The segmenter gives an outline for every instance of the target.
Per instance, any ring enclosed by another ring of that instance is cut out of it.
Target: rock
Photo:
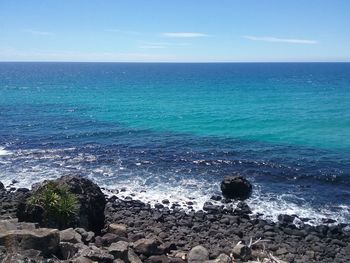
[[[114,257],[106,252],[106,251],[101,249],[94,246],[89,246],[90,250],[83,254],[82,256],[83,256],[94,261],[101,263],[112,263],[114,259]]]
[[[63,260],[65,260],[73,258],[76,254],[84,254],[84,250],[86,255],[90,249],[89,248],[89,247],[83,244],[79,243],[61,242],[60,241],[59,247],[60,251],[60,255]]]
[[[233,248],[232,253],[233,257],[236,258],[243,259],[241,260],[246,260],[250,259],[251,255],[251,249],[247,246],[245,244],[239,243]]]
[[[76,258],[75,258],[73,262],[76,263],[95,263],[95,262],[85,257],[81,256],[80,256]]]
[[[36,222],[44,226],[45,211],[44,210],[41,206],[33,205],[28,206],[25,201],[19,203],[17,208],[17,212],[16,215],[20,221],[32,222]]]
[[[164,251],[165,250],[160,247],[161,243],[158,240],[154,239],[149,239],[143,238],[134,242],[134,251],[138,254],[142,254],[146,256],[157,255],[159,255],[163,253]]]
[[[247,215],[252,213],[252,212],[249,206],[244,202],[239,202],[237,205],[236,209],[234,211],[235,214],[240,215]]]
[[[141,259],[137,256],[135,252],[130,248],[129,247],[128,254],[128,262],[131,263],[142,263]]]
[[[231,263],[232,261],[230,257],[225,254],[220,254],[217,258],[213,260],[205,261],[207,263]]]
[[[76,231],[72,228],[68,228],[70,229],[67,229],[60,231],[60,242],[80,243],[82,243],[82,236]]]
[[[155,255],[157,256],[152,256],[147,259],[146,263],[169,263],[169,259],[164,255]]]
[[[64,176],[56,180],[56,182],[62,185],[67,186],[70,192],[74,194],[77,198],[79,202],[79,220],[78,225],[88,230],[95,232],[99,232],[103,228],[105,219],[104,212],[106,201],[105,197],[99,186],[88,179],[78,176]]]
[[[161,201],[163,202],[161,203],[165,204],[169,204],[170,203],[168,199],[165,199]]]
[[[7,248],[11,247],[14,249],[18,250],[19,248],[25,250],[32,249],[36,250],[41,251],[44,256],[51,256],[57,252],[59,248],[59,232],[57,229],[39,228],[41,229],[25,230],[27,229],[17,230],[11,230],[4,232],[0,232],[0,246],[6,246]]]
[[[127,261],[128,255],[128,249],[129,245],[127,242],[123,241],[119,241],[115,243],[112,243],[108,248],[108,252],[114,256],[114,258],[123,259],[121,260]]]
[[[109,224],[108,227],[108,232],[114,234],[118,236],[125,237],[127,237],[127,229],[125,225],[121,224],[116,224],[112,223],[114,224]]]
[[[86,231],[85,229],[81,228],[76,228],[75,231],[79,233],[82,237],[82,241],[87,244],[88,243],[93,242],[95,235],[95,233],[91,231]]]
[[[4,185],[1,181],[0,184],[0,190],[4,189]]]
[[[295,216],[284,214],[280,214],[279,216],[278,214],[278,219],[280,223],[284,225],[293,224],[293,222],[295,218]]]
[[[210,199],[215,201],[219,201],[223,198],[219,195],[212,195]]]
[[[100,188],[94,183],[88,179],[78,176],[64,176],[58,179],[52,181],[60,187],[61,186],[68,188],[69,192],[75,195],[78,201],[78,212],[76,217],[70,221],[65,223],[64,227],[82,227],[90,231],[99,232],[103,228],[105,216],[104,215],[104,211],[106,203],[105,197]],[[28,206],[24,199],[20,204],[17,211],[17,216],[20,221],[38,222],[42,226],[46,226],[45,218],[43,209],[29,205]],[[49,181],[45,181],[41,184],[36,184],[32,186],[32,194],[39,190]],[[59,224],[52,221],[49,222],[51,227],[61,228],[63,227]]]
[[[243,200],[249,198],[252,192],[252,186],[248,180],[241,176],[225,176],[223,181],[221,183],[221,189],[222,193],[225,198],[234,199],[241,199]]]
[[[102,246],[106,246],[106,247],[111,245],[113,243],[119,241],[125,241],[127,240],[122,240],[123,238],[118,236],[115,234],[110,233],[106,233],[106,234],[102,236],[101,240]]]
[[[198,263],[209,260],[209,253],[207,249],[202,246],[198,245],[191,249],[188,255],[188,262],[191,263]]]
[[[217,206],[212,204],[211,202],[205,202],[203,206],[203,210],[208,212],[209,213],[217,213],[220,209],[221,208]]]

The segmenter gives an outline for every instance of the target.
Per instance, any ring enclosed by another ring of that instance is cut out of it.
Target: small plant
[[[28,199],[27,203],[30,205],[34,205],[42,207],[44,210],[44,224],[48,226],[53,226],[58,225],[59,229],[70,224],[76,215],[78,210],[78,201],[75,195],[69,192],[68,187],[60,186],[54,182],[49,182],[42,186]]]

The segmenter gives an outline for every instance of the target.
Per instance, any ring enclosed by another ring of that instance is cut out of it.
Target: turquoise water
[[[133,191],[137,191],[143,187],[157,189],[159,197],[164,195],[159,188],[163,184],[184,195],[193,191],[193,184],[199,186],[195,190],[196,198],[200,199],[218,190],[207,186],[218,183],[223,175],[238,171],[252,179],[259,191],[255,196],[264,199],[264,203],[254,203],[256,208],[282,210],[287,207],[277,207],[281,197],[293,213],[300,204],[305,204],[308,210],[329,213],[344,220],[348,220],[350,193],[348,189],[350,185],[350,63],[315,63],[179,64],[87,63],[0,63],[0,148],[3,152],[0,179],[5,181],[20,175],[27,184],[45,177],[54,177],[71,172],[86,174],[100,182],[117,187],[123,183],[134,184]],[[184,180],[181,186],[175,184],[180,180]],[[339,213],[339,206],[345,208]],[[329,198],[334,192],[338,194]]]

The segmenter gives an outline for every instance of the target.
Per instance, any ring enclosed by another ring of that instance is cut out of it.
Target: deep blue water
[[[254,182],[254,193],[249,203],[255,211],[274,217],[279,213],[295,213],[318,220],[324,217],[331,217],[343,222],[350,222],[350,63],[260,63],[184,64],[90,63],[0,63],[0,180],[8,184],[13,179],[20,180],[19,186],[29,186],[34,182],[67,174],[80,174],[91,178],[111,190],[127,187],[125,194],[134,193],[143,200],[152,202],[164,198],[181,202],[195,198],[197,209],[213,194],[219,192],[219,183],[223,176],[238,171]]]

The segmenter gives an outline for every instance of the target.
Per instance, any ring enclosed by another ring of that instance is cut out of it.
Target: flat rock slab
[[[20,229],[15,230],[11,230],[1,233],[0,234],[0,246],[3,246],[9,249],[13,248],[18,250],[19,249],[27,250],[30,249],[41,251],[43,255],[47,256],[51,256],[53,254],[57,252],[59,245],[59,231],[56,229],[41,228],[39,229],[35,229],[29,230],[25,229],[19,230]]]

